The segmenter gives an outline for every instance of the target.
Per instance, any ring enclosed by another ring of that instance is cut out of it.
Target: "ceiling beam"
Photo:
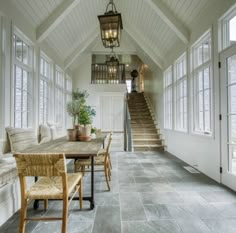
[[[142,35],[143,34],[139,33],[136,31],[126,23],[126,25],[125,30],[130,37],[141,49],[145,54],[146,55],[158,66],[159,66],[159,68],[163,69],[163,61],[160,56],[153,51],[153,50],[145,40]]]
[[[41,42],[58,26],[63,20],[76,6],[81,0],[67,0],[65,1],[64,1],[53,11],[51,15],[49,15],[36,29],[36,37],[37,41]]]
[[[75,48],[71,54],[66,58],[64,64],[64,68],[65,70],[70,67],[77,58],[90,46],[93,45],[93,44],[98,37],[99,33],[98,34],[97,30],[93,30],[82,43],[78,44],[77,48]]]
[[[189,31],[173,14],[166,6],[162,1],[158,0],[146,0],[152,8],[165,23],[171,28],[182,41],[183,43],[188,44],[190,39],[190,33]]]

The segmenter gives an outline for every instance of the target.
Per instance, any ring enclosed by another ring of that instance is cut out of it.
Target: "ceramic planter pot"
[[[77,139],[77,129],[67,129],[67,140],[70,141],[76,141]]]
[[[80,127],[80,131],[79,138],[81,141],[90,141],[91,139],[91,125],[81,125]]]

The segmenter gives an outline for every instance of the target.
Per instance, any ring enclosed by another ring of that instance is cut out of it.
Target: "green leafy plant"
[[[96,114],[95,108],[94,110],[91,106],[83,105],[82,105],[80,109],[79,123],[83,125],[87,125],[92,124],[92,118],[97,115]]]
[[[73,121],[73,124],[74,128],[76,123],[79,124],[80,113],[81,107],[85,105],[86,101],[86,99],[89,95],[86,90],[82,91],[81,92],[78,88],[72,92],[72,100],[67,103],[67,110],[68,114],[72,117]]]
[[[78,89],[77,89],[72,92],[72,100],[67,103],[67,111],[69,115],[73,118],[73,125],[75,126],[77,120],[77,124],[88,125],[92,123],[92,118],[96,115],[96,111],[90,106],[86,105],[86,99],[89,95],[86,90],[82,91],[81,91]]]
[[[85,103],[86,99],[89,95],[87,91],[86,90],[80,91],[78,88],[72,92],[72,100],[79,100],[82,104]]]
[[[67,105],[67,110],[68,114],[72,117],[73,121],[73,126],[75,126],[77,116],[78,117],[80,113],[80,108],[81,104],[80,101],[76,100],[72,100],[68,102]]]
[[[97,130],[96,128],[91,128],[91,134],[95,133],[93,134],[95,134]]]

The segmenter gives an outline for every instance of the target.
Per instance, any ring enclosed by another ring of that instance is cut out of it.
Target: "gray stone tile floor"
[[[111,192],[108,192],[103,172],[95,172],[95,202],[96,206],[94,210],[89,210],[89,202],[83,201],[84,206],[83,210],[79,210],[79,205],[78,201],[73,201],[70,206],[67,232],[72,233],[236,233],[236,193],[212,180],[203,174],[199,173],[190,173],[182,167],[187,165],[167,152],[112,152],[111,156],[113,168],[112,171]],[[38,233],[43,232],[55,233],[60,232],[61,226],[61,222],[27,222],[26,232]],[[33,210],[31,206],[28,209],[28,215],[32,216],[53,215],[59,215],[62,209],[61,202],[55,201],[49,202],[49,209],[45,212],[40,204],[39,210]],[[19,217],[19,210],[4,224],[0,228],[0,232],[5,233],[14,233],[18,232]],[[88,172],[84,178],[84,195],[90,192],[90,175]],[[68,169],[72,169],[73,165],[71,162]]]

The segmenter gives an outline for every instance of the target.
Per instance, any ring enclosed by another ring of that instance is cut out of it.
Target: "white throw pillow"
[[[40,125],[39,128],[40,140],[40,144],[48,142],[52,140],[52,138],[51,131],[49,127],[45,125]]]
[[[33,146],[38,145],[37,139],[36,136],[34,129],[28,128],[27,129],[19,128],[7,127],[6,129],[10,143],[11,148],[11,152],[15,153],[16,152],[21,152],[25,149]]]
[[[58,138],[66,135],[64,131],[63,133],[63,128],[61,124],[59,123],[48,122],[47,124],[50,128],[52,139],[53,140],[57,139]]]
[[[54,126],[50,126],[50,131],[52,139],[52,140],[56,140],[54,139],[58,138],[57,133],[57,128]]]

